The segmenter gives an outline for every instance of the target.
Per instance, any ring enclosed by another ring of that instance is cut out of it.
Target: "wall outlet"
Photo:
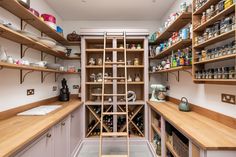
[[[27,89],[27,96],[34,95],[35,93],[34,89]]]
[[[79,85],[73,85],[73,89],[79,89]]]
[[[57,86],[53,86],[52,90],[55,91],[57,91]]]
[[[225,94],[223,93],[221,96],[222,102],[236,105],[236,96],[235,95]]]

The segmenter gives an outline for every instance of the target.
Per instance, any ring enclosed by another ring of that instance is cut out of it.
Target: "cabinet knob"
[[[61,125],[64,126],[65,126],[65,122],[62,122]]]
[[[51,138],[51,134],[49,132],[46,136],[47,138]]]

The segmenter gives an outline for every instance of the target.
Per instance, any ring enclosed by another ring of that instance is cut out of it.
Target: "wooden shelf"
[[[155,72],[150,72],[149,74],[163,73],[173,72],[177,71],[188,70],[192,68],[192,66],[179,66],[179,67],[168,69]]]
[[[37,71],[44,72],[60,73],[65,74],[81,74],[78,72],[64,72],[56,70],[49,69],[37,67],[27,66],[12,64],[7,63],[3,62],[0,62],[0,67],[11,69],[27,70]]]
[[[194,46],[195,49],[203,48],[219,42],[233,37],[235,36],[235,30],[232,30],[226,33],[224,33],[216,37],[210,39],[200,44]]]
[[[193,30],[195,32],[199,31],[203,31],[208,27],[211,25],[212,25],[216,22],[222,18],[223,18],[227,15],[235,11],[235,4],[232,5],[228,8],[217,14],[208,20],[209,21],[204,22],[204,23]]]
[[[160,128],[156,127],[153,123],[151,125],[153,129],[158,135],[160,138],[161,136],[161,132]]]
[[[86,51],[85,49],[86,53],[94,53],[92,52],[103,53],[104,51],[104,49],[86,49]]]
[[[166,145],[167,149],[171,152],[174,157],[180,157],[175,151],[173,147],[170,143],[166,141]]]
[[[171,55],[172,51],[185,48],[191,45],[192,45],[192,40],[190,39],[186,40],[181,40],[171,46],[163,51],[159,54],[154,57],[149,57],[149,59],[161,59],[167,56]]]
[[[145,101],[141,100],[137,100],[134,102],[128,102],[128,105],[144,105],[147,103]],[[91,101],[86,101],[85,104],[88,105],[101,105],[101,102]],[[125,105],[125,102],[117,102],[117,105]],[[113,102],[109,103],[108,101],[105,101],[105,105],[109,105],[113,104]]]
[[[144,52],[144,49],[126,49],[126,52]]]
[[[219,57],[212,59],[207,60],[198,62],[195,62],[194,65],[203,64],[214,62],[218,61],[231,59],[236,57],[236,54],[230,54],[232,55],[227,55]]]
[[[192,80],[196,83],[203,84],[215,84],[230,85],[235,85],[236,83],[236,79],[194,79]]]
[[[167,40],[172,36],[172,33],[177,31],[184,27],[186,25],[191,22],[192,17],[192,13],[190,13],[186,12],[188,13],[183,13],[167,28],[166,29],[166,30],[158,36],[155,42],[155,43],[159,44],[158,43],[164,42],[162,41]]]
[[[21,34],[6,27],[0,24],[0,28],[1,34],[0,36],[15,42],[22,44],[26,46],[37,50],[42,51],[49,54],[63,59],[66,58],[67,58],[63,52],[60,52],[52,50],[52,48],[48,47],[45,45],[31,39]]]
[[[86,68],[89,69],[102,69],[103,67],[104,66],[100,66],[94,65],[93,66],[87,65]],[[107,65],[106,68],[113,68],[113,66],[111,66]]]
[[[119,52],[124,52],[126,50],[123,48],[105,48],[105,51],[108,52],[116,51]]]
[[[193,15],[198,15],[203,13],[201,12],[203,12],[209,8],[211,8],[209,7],[213,4],[217,4],[216,3],[220,1],[218,0],[208,0],[205,4],[193,13]]]
[[[127,65],[127,68],[132,69],[134,69],[139,68],[137,69],[141,68],[144,68],[144,65]],[[119,65],[121,66],[117,66],[117,68],[124,68],[126,66]]]
[[[7,10],[18,17],[23,20],[37,29],[41,32],[45,34],[58,42],[64,45],[70,45],[75,43],[71,42],[73,43],[70,42],[60,34],[58,33],[38,17],[33,14],[27,9],[20,4],[17,0],[3,0],[1,1],[0,2],[0,6]]]

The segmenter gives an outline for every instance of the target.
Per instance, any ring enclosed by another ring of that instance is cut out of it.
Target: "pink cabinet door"
[[[83,114],[81,113],[82,109],[82,107],[80,107],[71,114],[70,129],[70,155],[72,156],[75,152],[76,147],[80,142],[82,139],[82,116]]]
[[[14,157],[54,157],[53,152],[53,138],[52,131],[48,131],[48,132],[39,138],[27,147],[21,152]]]
[[[67,118],[68,119],[64,120],[56,125],[54,128],[54,156],[57,157],[70,157],[68,156],[69,152],[68,149],[69,151],[69,119]]]

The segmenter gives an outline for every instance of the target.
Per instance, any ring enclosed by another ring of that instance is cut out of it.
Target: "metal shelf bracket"
[[[25,80],[26,76],[31,73],[35,71],[33,70],[31,70],[25,73],[24,74],[23,70],[20,70],[20,84],[22,84]]]
[[[21,58],[24,58],[27,51],[28,49],[29,51],[30,47],[26,47],[24,50],[22,43],[21,45]]]
[[[0,66],[0,70],[3,70],[4,67],[2,66]]]
[[[192,71],[184,70],[182,70],[182,71],[187,73],[191,75],[192,77]]]
[[[48,75],[52,74],[52,72],[41,72],[41,83],[45,83],[44,82],[47,76],[50,76]]]
[[[173,72],[168,72],[167,75],[167,81],[169,81],[169,77],[168,79],[170,73],[171,75],[175,76],[177,82],[178,81],[179,83],[179,71],[177,71],[177,74]]]
[[[44,61],[45,60],[48,55],[49,57],[49,54],[45,54],[44,52],[41,52],[41,61]]]
[[[55,82],[57,82],[59,78],[62,74],[58,73],[55,73]]]

